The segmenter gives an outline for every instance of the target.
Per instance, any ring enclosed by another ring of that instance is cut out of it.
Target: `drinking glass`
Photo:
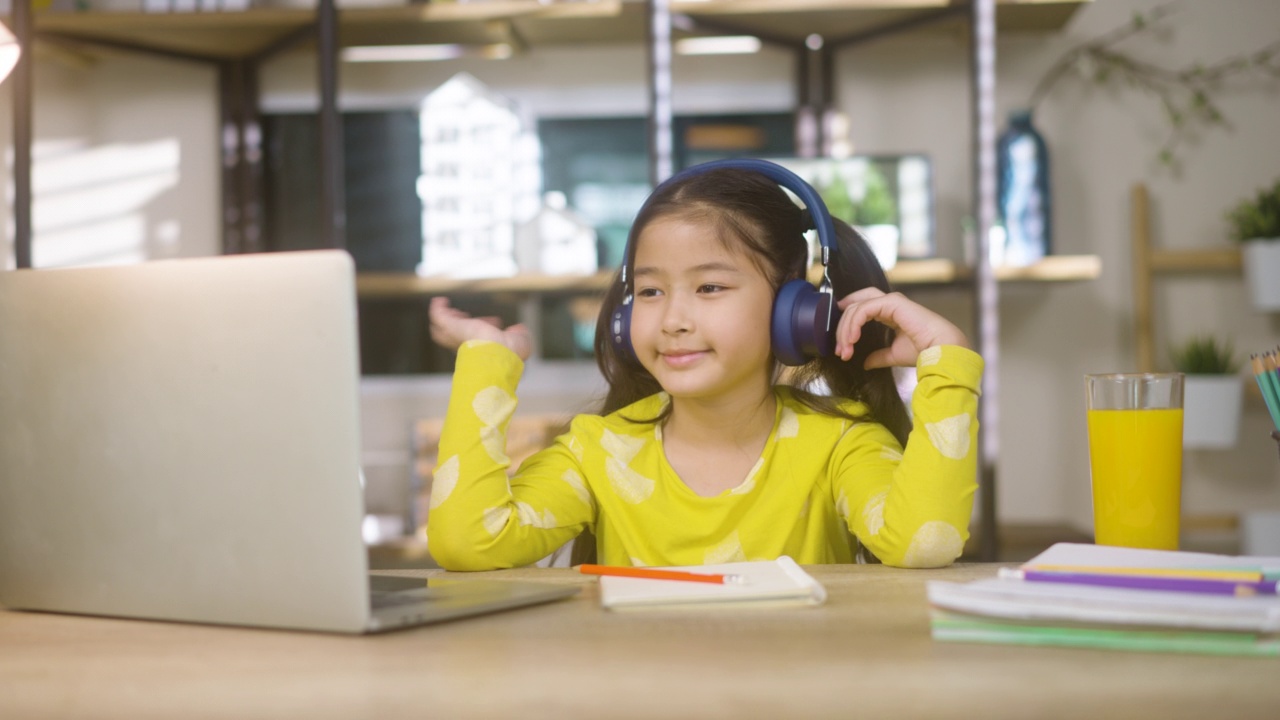
[[[1184,379],[1182,373],[1115,373],[1085,375],[1095,542],[1102,545],[1177,550],[1180,526]]]

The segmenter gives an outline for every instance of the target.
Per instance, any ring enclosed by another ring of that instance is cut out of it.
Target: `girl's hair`
[[[776,182],[757,172],[734,169],[710,170],[660,187],[645,203],[631,228],[624,265],[631,265],[641,231],[656,219],[674,217],[711,226],[726,247],[749,257],[768,280],[775,294],[786,281],[806,277],[808,253],[803,234],[809,226],[807,215]],[[867,370],[862,367],[869,354],[892,343],[893,331],[875,321],[864,326],[852,359],[846,362],[833,355],[812,360],[788,373],[797,399],[818,412],[857,421],[873,420],[886,426],[904,445],[911,425],[890,368]],[[606,294],[598,319],[594,346],[597,363],[609,387],[601,412],[605,415],[662,390],[655,378],[637,361],[619,352],[610,338],[609,325],[614,308],[622,302],[626,290],[620,280],[621,269]],[[836,299],[871,285],[889,293],[891,289],[880,265],[862,236],[847,223],[835,219],[836,245],[829,271]],[[852,416],[839,405],[846,398],[863,402],[868,408],[867,416]],[[783,366],[775,361],[773,378],[782,378]],[[824,386],[829,395],[805,389]],[[660,421],[669,410],[661,415],[636,422]]]

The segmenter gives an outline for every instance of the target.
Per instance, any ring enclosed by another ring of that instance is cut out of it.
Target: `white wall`
[[[1224,211],[1280,174],[1280,143],[1276,142],[1280,83],[1230,91],[1221,102],[1230,128],[1207,133],[1182,153],[1182,173],[1172,174],[1154,160],[1166,127],[1152,98],[1130,91],[1112,92],[1071,79],[1063,81],[1036,111],[1036,121],[1050,143],[1053,167],[1056,252],[1100,254],[1104,273],[1096,282],[1001,287],[999,515],[1004,522],[1070,521],[1085,529],[1091,524],[1081,376],[1086,372],[1133,369],[1135,363],[1130,298],[1129,203],[1131,185],[1143,181],[1151,190],[1154,234],[1159,245],[1178,248],[1226,246]],[[215,77],[209,68],[112,54],[85,68],[50,56],[37,59],[36,135],[47,147],[136,148],[178,138],[177,184],[156,190],[127,215],[141,217],[134,234],[154,254],[211,254],[219,247]],[[940,254],[960,259],[960,221],[970,206],[968,53],[964,32],[890,38],[839,53],[838,104],[851,115],[855,148],[867,152],[924,151],[934,157]],[[644,112],[643,53],[640,47],[579,47],[536,51],[516,61],[344,66],[340,70],[344,108],[410,107],[453,73],[464,69],[541,116],[635,115]],[[1280,465],[1261,401],[1249,399],[1238,449],[1192,452],[1187,455],[1185,503],[1190,515],[1280,508]],[[1212,3],[1183,3],[1165,33],[1136,37],[1121,46],[1155,62],[1183,66],[1196,61],[1211,62],[1270,43],[1280,22],[1280,4],[1265,0],[1222,0]],[[1160,365],[1169,365],[1162,348],[1189,335],[1212,331],[1229,336],[1244,354],[1274,345],[1278,318],[1251,310],[1238,275],[1157,279],[1157,345]],[[772,51],[755,57],[677,59],[675,101],[677,112],[779,111],[793,106],[791,55]],[[998,114],[1024,104],[1034,83],[1066,49],[1126,22],[1136,10],[1155,8],[1159,0],[1099,0],[1079,11],[1064,31],[1048,36],[1002,37],[998,49]],[[263,75],[264,107],[276,111],[315,107],[315,60],[305,55],[288,55],[270,63]],[[394,449],[388,418],[374,407],[392,405],[401,413],[420,412],[417,401],[389,400],[382,386],[367,398],[372,450]],[[968,325],[973,305],[964,292],[930,290],[917,297]],[[0,132],[10,138],[9,94],[4,90]],[[418,398],[434,396],[429,383],[407,393]],[[578,400],[596,389],[565,387]]]
[[[33,68],[35,105],[32,186],[33,261],[36,266],[135,262],[143,259],[216,254],[220,245],[216,74],[210,66],[125,55],[98,56],[54,50],[38,44]],[[12,163],[12,82],[3,87],[0,123],[8,165]],[[0,254],[12,268],[11,229],[0,240]],[[0,209],[6,228],[12,224],[11,209],[6,202]],[[10,174],[0,176],[7,197],[13,196]]]

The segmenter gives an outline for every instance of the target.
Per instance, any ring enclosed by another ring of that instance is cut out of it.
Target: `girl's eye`
[[[637,297],[657,297],[661,293],[657,288],[646,287],[644,288],[639,288],[636,293]]]
[[[699,286],[698,291],[699,293],[708,294],[716,293],[725,290],[724,286],[708,283],[706,283]]]

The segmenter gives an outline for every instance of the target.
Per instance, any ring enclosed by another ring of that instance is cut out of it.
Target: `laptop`
[[[364,511],[360,481],[359,370],[353,262],[344,251],[308,251],[159,261],[128,266],[0,272],[0,606],[16,609],[346,633],[372,632],[546,602],[575,594],[578,587],[496,580],[379,578],[373,588],[361,528]]]

